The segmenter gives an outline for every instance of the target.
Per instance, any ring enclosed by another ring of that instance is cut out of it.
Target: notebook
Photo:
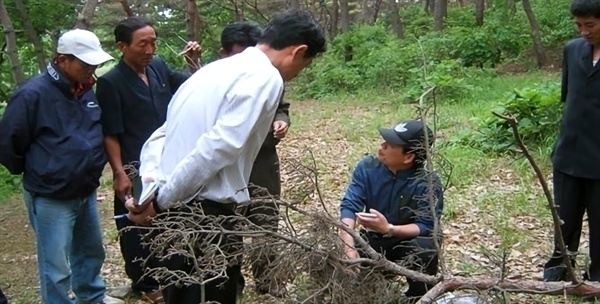
[[[137,206],[142,205],[150,199],[155,194],[158,189],[158,185],[156,182],[142,183],[141,177],[137,176],[132,182],[132,188],[134,201]]]

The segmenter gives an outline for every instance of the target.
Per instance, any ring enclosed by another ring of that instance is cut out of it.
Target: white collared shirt
[[[211,63],[195,73],[179,89],[173,97],[168,108],[166,123],[153,133],[142,148],[140,173],[142,179],[151,178],[159,182],[158,204],[163,210],[177,202],[187,202],[193,198],[206,199],[222,202],[243,203],[249,201],[248,182],[254,161],[273,120],[283,88],[283,81],[278,71],[263,52],[254,47],[250,47],[240,54]]]

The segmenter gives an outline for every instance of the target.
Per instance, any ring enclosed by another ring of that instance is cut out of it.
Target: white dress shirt
[[[194,198],[225,202],[243,203],[250,200],[247,187],[253,164],[263,141],[271,126],[283,88],[283,81],[278,71],[262,51],[254,47],[250,47],[240,54],[211,63],[195,73],[182,85],[173,97],[168,107],[166,123],[152,134],[142,148],[140,172],[142,179],[152,178],[160,184],[157,200],[160,209],[166,209],[176,202],[187,202]]]

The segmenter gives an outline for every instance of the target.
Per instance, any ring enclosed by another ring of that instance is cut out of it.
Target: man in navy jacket
[[[13,174],[23,174],[24,197],[37,244],[37,253],[42,301],[49,304],[94,303],[124,303],[120,300],[105,296],[105,285],[99,274],[105,257],[100,226],[96,206],[96,189],[106,161],[99,109],[92,88],[94,81],[93,75],[98,65],[113,58],[102,50],[98,39],[93,33],[83,30],[73,30],[62,35],[58,42],[57,55],[42,74],[23,84],[12,97],[0,122],[0,162]],[[75,292],[76,300],[70,299],[69,290]]]
[[[441,218],[443,206],[443,194],[441,184],[437,175],[433,172],[433,201],[428,199],[429,187],[423,167],[425,162],[424,135],[428,131],[430,145],[433,141],[433,133],[419,120],[406,120],[393,128],[380,130],[383,140],[377,157],[369,156],[360,161],[354,171],[352,180],[341,203],[341,220],[353,230],[357,223],[363,227],[362,231],[369,245],[382,254],[389,260],[402,263],[410,269],[433,275],[437,273],[438,258],[434,240],[434,223]],[[342,230],[341,237],[344,245],[344,252],[348,259],[357,259],[361,254],[354,245],[354,239],[347,233]],[[429,285],[408,279],[409,288],[405,295],[414,299],[425,294]],[[431,211],[431,203],[435,206],[435,215]]]

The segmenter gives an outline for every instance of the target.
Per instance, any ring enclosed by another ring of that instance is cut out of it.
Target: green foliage
[[[502,115],[514,117],[518,122],[519,133],[526,144],[533,147],[544,147],[547,151],[557,136],[562,107],[560,103],[560,86],[554,83],[523,89],[515,90],[509,94],[505,100],[495,111]],[[516,142],[509,124],[505,120],[491,115],[479,122],[480,128],[464,135],[462,139],[468,144],[473,145],[487,151],[502,153],[508,152],[511,148],[516,146]]]

